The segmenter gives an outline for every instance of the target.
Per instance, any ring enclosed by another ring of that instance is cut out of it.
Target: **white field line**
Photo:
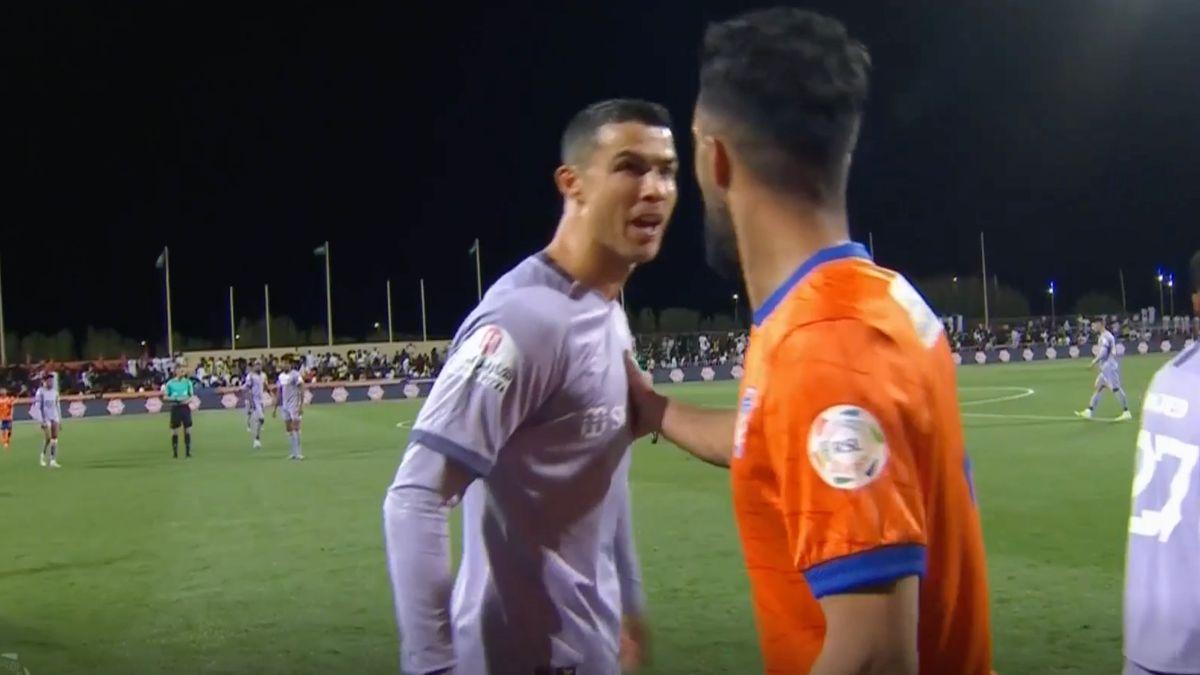
[[[961,402],[960,407],[997,403],[1021,399],[1034,395],[1036,391],[1031,388],[1014,386],[962,386],[960,390],[1010,391],[1017,392],[1012,394],[976,400]]]

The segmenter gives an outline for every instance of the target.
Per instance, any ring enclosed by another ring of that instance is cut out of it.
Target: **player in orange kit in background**
[[[0,440],[7,451],[10,447],[13,423],[13,408],[15,399],[10,396],[6,388],[0,388]]]
[[[849,165],[868,88],[869,56],[838,21],[796,8],[753,12],[709,27],[704,40],[695,122],[696,170],[706,206],[706,238],[710,264],[735,274],[740,266],[755,313],[738,411],[701,409],[656,395],[641,378],[630,377],[635,432],[657,431],[701,459],[731,469],[734,506],[752,591],[762,653],[767,673],[988,675],[992,657],[984,550],[958,408],[954,365],[940,322],[904,277],[875,265],[862,245],[850,242],[845,197]]]

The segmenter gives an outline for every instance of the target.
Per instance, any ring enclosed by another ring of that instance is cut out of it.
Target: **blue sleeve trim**
[[[821,563],[804,571],[804,575],[815,597],[851,592],[860,588],[885,583],[909,576],[924,576],[926,568],[926,548],[918,543],[877,548]]]
[[[445,437],[427,431],[413,430],[409,436],[410,443],[418,443],[464,466],[480,477],[486,476],[492,468],[494,463],[481,455]]]

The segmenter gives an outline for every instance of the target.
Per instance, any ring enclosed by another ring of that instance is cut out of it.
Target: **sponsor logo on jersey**
[[[589,408],[581,414],[581,437],[586,440],[592,440],[602,437],[608,432],[622,429],[626,426],[627,412],[625,404],[611,407],[599,406]]]
[[[822,411],[815,419],[809,433],[808,452],[813,468],[826,484],[838,489],[848,490],[862,488],[873,482],[882,474],[888,458],[888,448],[880,423],[869,411],[853,405],[837,405]]]

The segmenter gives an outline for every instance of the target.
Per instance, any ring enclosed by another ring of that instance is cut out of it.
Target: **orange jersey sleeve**
[[[0,398],[0,420],[11,420],[13,416],[13,411],[14,399],[10,397]]]
[[[763,427],[766,444],[779,481],[781,508],[793,565],[803,573],[815,598],[926,572],[925,506],[909,427],[913,413],[906,405],[916,387],[906,376],[903,356],[884,334],[855,319],[816,322],[798,329],[777,345],[771,359],[772,384],[764,396]]]

